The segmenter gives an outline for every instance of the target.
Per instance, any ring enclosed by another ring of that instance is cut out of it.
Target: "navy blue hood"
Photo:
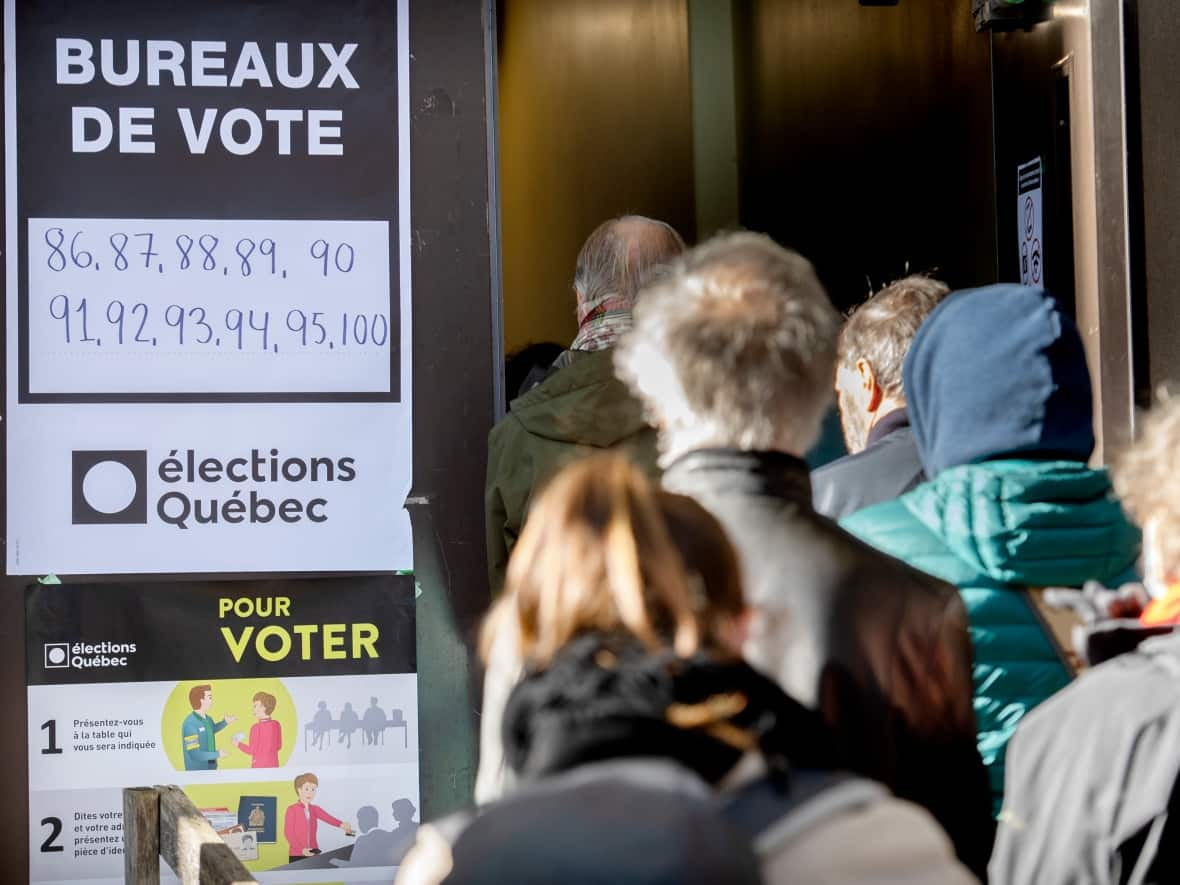
[[[997,285],[953,293],[933,311],[919,329],[904,360],[903,381],[911,423],[925,471],[932,478],[946,468],[1006,456],[1037,455],[1087,461],[1094,447],[1091,383],[1082,343],[1075,325],[1044,290],[1016,285]]]

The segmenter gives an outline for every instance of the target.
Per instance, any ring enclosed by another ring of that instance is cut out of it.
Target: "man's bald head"
[[[617,300],[618,304],[628,308],[633,305],[638,292],[651,273],[684,252],[686,246],[679,234],[669,225],[661,221],[635,215],[627,215],[604,222],[587,239],[578,255],[574,283],[578,304],[578,320],[579,324],[608,301]]]

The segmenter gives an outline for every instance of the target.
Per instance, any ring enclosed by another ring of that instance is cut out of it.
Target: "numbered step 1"
[[[179,400],[285,399],[311,395],[398,400],[401,301],[388,221],[62,219],[30,218],[27,230],[27,286],[21,291],[19,319],[27,331],[25,351],[19,355],[23,388],[34,402],[38,396],[125,400],[140,395],[159,401],[173,395]]]

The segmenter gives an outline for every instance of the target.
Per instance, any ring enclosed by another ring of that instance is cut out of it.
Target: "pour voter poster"
[[[96,885],[123,881],[122,787],[178,784],[261,882],[390,882],[419,825],[418,730],[413,579],[407,575],[297,581],[35,586],[26,591],[31,881]]]
[[[162,3],[128,0],[5,1],[5,66],[8,573],[14,575],[373,570],[411,569],[410,526],[403,506],[411,481],[408,81],[407,0]]]

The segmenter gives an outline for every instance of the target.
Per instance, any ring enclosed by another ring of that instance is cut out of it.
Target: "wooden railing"
[[[257,881],[243,865],[180,788],[173,786],[123,789],[125,860],[125,882],[129,885],[159,885],[159,859],[163,859],[185,885],[257,885]]]

